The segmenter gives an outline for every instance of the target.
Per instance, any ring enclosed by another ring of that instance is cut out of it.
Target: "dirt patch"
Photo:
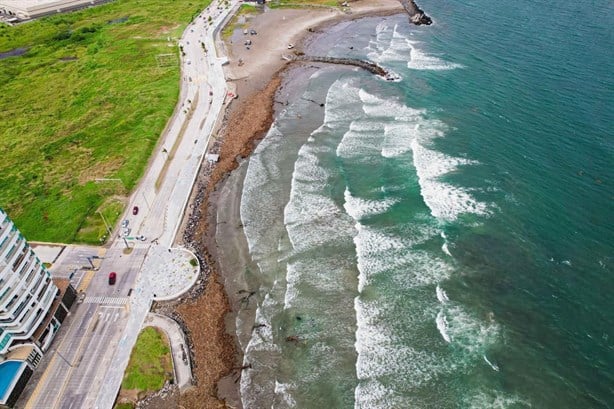
[[[176,25],[172,27],[170,26],[162,26],[158,31],[154,33],[154,35],[159,36],[167,34],[179,27],[179,25]]]
[[[140,399],[139,396],[139,391],[138,389],[134,389],[128,390],[122,389],[118,397],[118,403],[132,403],[136,402]]]
[[[85,169],[80,173],[79,178],[79,184],[85,184],[86,182],[93,181],[98,178],[104,178],[115,173],[123,165],[124,159],[120,157],[116,157],[107,161]],[[117,182],[121,184],[118,180]]]

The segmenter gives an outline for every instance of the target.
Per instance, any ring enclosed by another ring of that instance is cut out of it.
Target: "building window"
[[[4,349],[5,346],[10,342],[11,338],[12,338],[11,333],[6,333],[0,342],[0,349]]]

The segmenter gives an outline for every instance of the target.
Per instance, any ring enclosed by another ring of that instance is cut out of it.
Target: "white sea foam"
[[[360,160],[371,161],[374,152],[379,153],[380,150],[382,126],[378,121],[360,120],[356,120],[350,124],[350,128],[344,135],[336,150],[337,156],[344,158],[352,158],[356,161]]]
[[[370,60],[380,63],[400,61],[402,62],[409,61],[411,49],[408,43],[408,37],[397,29],[400,27],[396,24],[392,27],[385,23],[380,23],[376,29],[376,35],[375,39],[371,40],[365,50],[367,55]]]
[[[285,224],[294,252],[303,252],[328,243],[334,244],[347,238],[352,230],[352,226],[344,211],[329,197],[299,191],[300,188],[296,182],[290,200],[285,209]]]
[[[272,333],[270,318],[271,312],[278,308],[277,302],[271,298],[268,293],[264,298],[260,306],[256,310],[255,322],[262,325],[251,339],[246,349],[246,354],[253,351],[280,351],[279,347],[273,343],[273,331]]]
[[[395,122],[393,123],[388,123],[384,125],[384,139],[382,143],[381,155],[386,158],[398,157],[411,151],[411,143],[414,138],[414,132],[417,128],[417,124],[402,122]]]
[[[446,342],[450,343],[451,339],[448,333],[448,323],[443,311],[440,311],[437,316],[436,319],[436,325],[442,337]]]
[[[372,215],[384,213],[391,207],[399,201],[399,200],[391,198],[380,200],[370,200],[358,198],[352,195],[347,187],[344,193],[345,204],[344,202],[344,207],[347,213],[355,220],[359,220]]]
[[[454,220],[462,213],[488,214],[487,205],[474,199],[466,190],[438,180],[440,177],[457,169],[458,166],[475,164],[476,162],[465,159],[451,157],[424,147],[414,138],[412,145],[414,161],[421,188],[421,194],[425,202],[430,209],[433,216],[443,220]]]
[[[417,225],[412,225],[404,237],[400,237],[381,229],[369,227],[357,222],[355,226],[358,233],[354,238],[357,257],[357,264],[359,272],[359,292],[363,291],[365,286],[369,284],[375,275],[388,271],[398,271],[392,277],[394,283],[402,288],[410,288],[418,286],[429,285],[441,281],[449,276],[451,269],[445,262],[434,258],[424,251],[411,248],[416,245],[424,242],[437,233],[432,227]]]
[[[290,198],[284,210],[284,221],[291,242],[295,252],[299,252],[309,250],[327,243],[334,243],[347,238],[349,232],[353,230],[352,225],[344,210],[329,197],[329,191],[333,174],[331,170],[320,164],[320,159],[334,156],[333,148],[326,144],[320,144],[312,138],[300,148],[292,176]],[[338,80],[332,85],[327,94],[326,115],[326,126],[332,127],[341,126],[348,126],[351,122],[352,103],[360,103],[358,96],[358,89],[350,85],[351,80]],[[354,125],[358,131],[363,130],[363,126],[370,127],[368,123]],[[312,135],[320,131],[315,131]]]
[[[280,398],[281,404],[287,407],[296,407],[296,402],[292,394],[296,389],[296,385],[292,383],[282,383],[275,380],[275,387],[274,391],[276,395]],[[280,405],[271,405],[271,408],[278,408]]]
[[[357,352],[356,373],[359,382],[355,388],[355,408],[373,408],[412,407],[412,397],[407,395],[408,390],[419,388],[425,384],[433,381],[441,373],[445,373],[449,368],[439,357],[425,351],[414,349],[396,336],[394,330],[386,324],[391,312],[385,310],[391,307],[388,301],[379,306],[377,302],[362,300],[357,296],[354,303],[357,317],[356,342],[355,347]],[[386,379],[385,383],[381,382],[381,378]]]
[[[460,64],[454,63],[446,61],[433,55],[430,55],[418,48],[419,42],[415,41],[407,40],[408,47],[410,48],[410,60],[407,65],[409,69],[420,70],[450,70],[460,68],[465,68]]]
[[[447,255],[451,257],[452,255],[449,250],[448,248],[448,244],[444,242],[444,243],[441,248],[443,252]]]
[[[447,238],[444,232],[442,230],[441,235],[442,239],[443,237],[444,242],[441,248],[444,253],[449,256],[452,257],[452,255],[449,250],[448,245]]]
[[[394,391],[390,388],[388,388],[376,379],[366,379],[366,380],[359,382],[355,389],[355,402],[354,409],[374,409],[395,407],[390,404],[390,397]]]
[[[379,126],[375,128],[377,132],[374,136],[378,138],[371,145],[380,149],[382,157],[394,157],[399,156],[411,150],[411,142],[421,133],[423,137],[430,136],[436,136],[440,134],[436,129],[439,123],[436,121],[431,121],[424,119],[425,111],[408,107],[392,99],[386,99],[380,98],[361,89],[359,92],[360,99],[363,103],[362,109],[368,117],[374,119]],[[384,123],[383,130],[383,139],[382,134],[381,123]],[[430,129],[433,129],[433,135],[429,135]]]
[[[380,54],[386,50],[389,46],[392,32],[387,22],[383,21],[376,26],[376,32],[375,39],[373,43],[374,47],[373,47],[376,52]]]
[[[427,252],[414,250],[405,257],[405,269],[402,274],[398,274],[393,277],[394,284],[399,288],[407,289],[427,286],[431,286],[436,283],[449,278],[453,270],[449,264],[442,260],[434,257]]]
[[[455,305],[449,306],[445,304],[436,319],[438,330],[440,326],[441,315],[445,320],[445,331],[447,338],[443,335],[447,342],[452,342],[454,346],[459,347],[464,350],[470,356],[482,356],[485,350],[496,343],[500,336],[500,329],[497,323],[493,320],[485,322],[465,311],[461,306]]]
[[[446,220],[452,220],[462,213],[468,212],[486,214],[487,206],[477,201],[467,192],[460,188],[440,181],[439,178],[446,174],[457,170],[459,166],[474,165],[478,162],[460,158],[455,158],[433,150],[425,148],[423,145],[435,138],[442,137],[446,128],[441,121],[424,118],[425,112],[406,107],[393,100],[384,100],[361,89],[359,95],[363,105],[363,110],[371,117],[394,119],[395,123],[387,126],[384,132],[384,140],[382,144],[381,153],[383,157],[392,157],[401,155],[413,149],[413,160],[418,176],[421,188],[421,193],[433,216]]]
[[[358,90],[358,96],[363,104],[363,111],[370,117],[388,118],[400,121],[422,121],[422,116],[425,112],[424,110],[414,109],[401,104],[397,101],[393,99],[384,99],[374,95],[362,89]]]
[[[270,153],[282,139],[283,135],[276,126],[272,126],[267,135],[257,147],[250,159],[243,185],[240,213],[241,221],[243,225],[250,253],[254,254],[263,251],[262,245],[266,245],[267,241],[263,239],[274,219],[278,217],[275,208],[267,201],[262,198],[280,193],[276,184],[271,182],[280,176],[280,171],[275,161],[268,160]],[[258,223],[251,222],[258,219]]]
[[[444,304],[449,301],[449,299],[445,291],[438,285],[437,284],[436,291],[437,299],[438,299],[440,303]]]
[[[270,317],[274,315],[280,308],[279,303],[267,294],[256,310],[255,322],[264,325],[253,332],[251,337],[246,347],[243,362],[245,364],[251,364],[261,368],[261,371],[246,371],[242,374],[240,384],[241,398],[244,407],[254,407],[258,399],[258,394],[268,394],[273,395],[274,391],[274,386],[272,374],[266,374],[267,369],[275,366],[280,358],[281,348],[274,343],[274,339]],[[258,381],[254,380],[258,377]]]
[[[323,130],[315,130],[311,137],[300,149],[294,165],[291,182],[290,198],[284,209],[284,223],[292,249],[289,256],[294,258],[286,265],[286,278],[287,286],[284,298],[284,307],[289,308],[300,302],[300,285],[307,285],[324,293],[333,293],[339,290],[340,282],[339,273],[348,267],[339,265],[330,260],[314,260],[315,253],[309,253],[309,257],[299,257],[303,253],[316,251],[320,248],[328,248],[344,242],[350,244],[353,233],[353,220],[347,216],[343,208],[330,197],[330,186],[335,175],[332,170],[321,164],[321,161],[335,156],[334,149],[330,144],[320,142],[312,137]],[[327,116],[328,127],[346,127],[351,122],[343,118],[351,117],[347,112],[352,108],[345,105],[349,102],[338,95],[355,95],[357,101],[358,90],[351,87],[346,79],[335,82],[328,92],[326,110],[336,112]]]
[[[498,365],[497,365],[489,360],[486,355],[483,355],[483,358],[486,363],[495,371],[499,372],[500,369],[499,369]]]
[[[307,285],[311,290],[316,289],[321,294],[327,294],[336,295],[341,291],[345,289],[350,290],[355,284],[355,275],[347,276],[345,273],[349,267],[349,261],[342,257],[332,258],[334,257],[316,259],[313,257],[303,257],[292,261],[287,264],[286,277],[287,284],[284,302],[284,306],[286,309],[297,306],[306,300],[300,299],[300,294],[299,287]],[[348,283],[348,277],[352,278]]]
[[[353,104],[361,103],[358,97],[358,88],[352,85],[352,80],[349,78],[343,79],[334,82],[327,93],[326,99],[324,121],[324,125],[330,127],[335,127],[339,122],[344,123],[353,119],[352,108]]]
[[[462,407],[465,407],[469,409],[481,409],[485,408],[494,409],[504,409],[513,408],[517,409],[524,408],[528,408],[532,407],[531,402],[516,395],[498,391],[489,390],[487,391],[480,391],[465,398]]]

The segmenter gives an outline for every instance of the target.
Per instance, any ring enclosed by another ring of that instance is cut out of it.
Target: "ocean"
[[[292,83],[280,91],[281,108],[271,129],[245,165],[240,214],[253,265],[241,277],[256,294],[254,322],[242,346],[251,369],[242,372],[241,395],[245,408],[614,408],[614,137],[614,62],[613,43],[614,9],[609,1],[548,2],[471,0],[462,2],[420,2],[435,23],[428,27],[410,26],[406,15],[367,18],[339,24],[317,35],[306,48],[309,54],[369,59],[398,74],[400,81],[389,82],[356,68],[337,66],[308,66],[298,70]]]

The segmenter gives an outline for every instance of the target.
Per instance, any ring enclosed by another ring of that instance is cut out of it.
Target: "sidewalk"
[[[190,360],[190,356],[188,353],[188,345],[183,331],[177,322],[170,318],[165,316],[153,313],[149,313],[146,318],[144,324],[144,328],[149,326],[159,328],[166,333],[170,344],[173,361],[173,366],[175,378],[175,384],[182,390],[192,385],[192,374]]]

